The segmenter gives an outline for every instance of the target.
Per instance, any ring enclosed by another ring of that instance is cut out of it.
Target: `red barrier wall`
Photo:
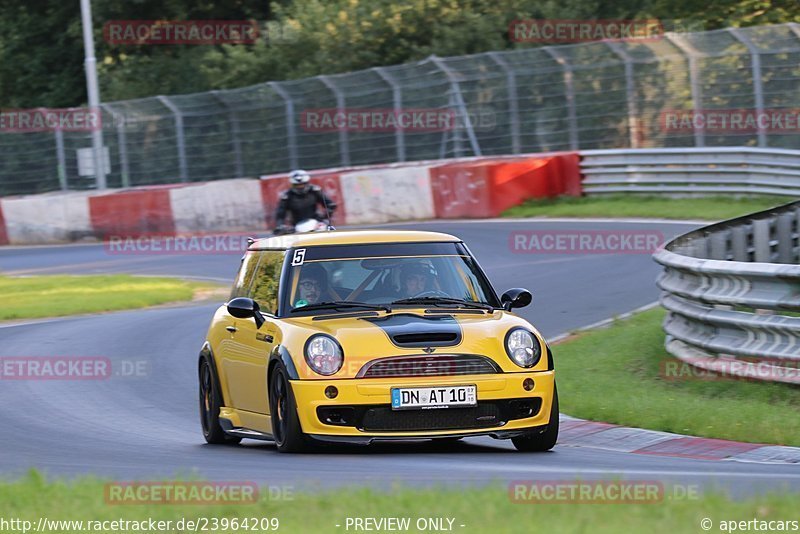
[[[6,229],[4,217],[3,216],[2,206],[0,203],[0,245],[5,245],[9,244],[8,237]]]
[[[528,199],[569,195],[577,196],[581,194],[579,159],[577,154],[566,154],[540,158],[527,158],[519,160],[488,160],[450,164],[431,168],[430,173],[432,190],[438,218],[450,218],[467,217],[476,218],[497,216],[503,211]]]
[[[316,173],[311,172],[311,183],[320,186],[329,198],[338,204],[334,217],[333,225],[346,223],[346,209],[341,186],[340,178],[338,173]],[[265,208],[267,228],[272,229],[275,225],[274,217],[280,194],[291,186],[287,178],[270,178],[261,180],[261,191],[263,204]]]
[[[155,233],[160,234],[171,234],[175,232],[175,226],[170,201],[170,193],[167,187],[157,189],[137,190],[105,195],[94,196],[89,198],[90,220],[96,235],[103,237],[114,235],[127,236],[132,236]]]

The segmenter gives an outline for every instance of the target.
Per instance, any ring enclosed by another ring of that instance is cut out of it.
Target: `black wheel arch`
[[[201,349],[198,359],[198,374],[204,360],[208,361],[214,383],[218,387],[221,398],[221,404],[224,406],[229,406],[226,402],[224,390],[222,391],[221,381],[219,379],[218,369],[214,354],[209,342],[207,340]]]

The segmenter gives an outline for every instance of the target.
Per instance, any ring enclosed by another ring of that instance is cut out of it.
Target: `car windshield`
[[[310,310],[359,311],[358,307],[347,303],[365,303],[363,310],[373,309],[377,306],[437,306],[459,307],[462,302],[466,306],[476,303],[497,306],[497,299],[486,278],[464,247],[458,243],[419,244],[354,246],[346,247],[315,247],[294,256],[303,258],[290,267],[285,308],[296,314],[306,307]],[[318,306],[326,302],[339,304],[326,307]]]

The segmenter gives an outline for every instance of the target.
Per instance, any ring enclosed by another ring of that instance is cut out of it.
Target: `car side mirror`
[[[228,302],[226,306],[228,313],[234,317],[243,319],[254,318],[257,329],[259,329],[265,322],[260,312],[259,304],[252,299],[244,297],[237,297]]]
[[[532,294],[527,290],[523,288],[513,288],[506,291],[501,297],[501,303],[504,310],[509,311],[514,308],[520,308],[528,306],[532,301]]]

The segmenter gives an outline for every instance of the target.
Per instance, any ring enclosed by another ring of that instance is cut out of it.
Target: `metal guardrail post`
[[[402,91],[399,85],[393,77],[386,71],[384,67],[374,67],[373,70],[392,88],[393,102],[393,107],[395,114],[399,115],[402,110]],[[395,130],[395,135],[396,149],[398,162],[406,162],[405,137],[405,132],[403,128],[397,127]]]
[[[563,76],[566,93],[565,97],[567,105],[569,144],[571,150],[579,150],[579,137],[577,125],[577,118],[575,97],[574,84],[574,72],[572,67],[566,58],[554,47],[547,46],[542,49],[551,56],[563,68]]]
[[[183,116],[178,107],[165,96],[159,94],[158,100],[173,113],[175,124],[179,174],[181,182],[188,182],[188,168],[186,156]]]
[[[60,187],[62,191],[68,190],[68,184],[66,170],[66,162],[65,153],[63,131],[59,128],[54,129],[54,135],[56,147],[57,163],[57,173]]]
[[[635,149],[640,147],[639,138],[639,130],[638,119],[639,115],[636,97],[636,89],[634,80],[633,65],[633,59],[618,42],[606,41],[605,44],[624,62],[624,66],[626,82],[626,92],[628,119],[629,141],[630,147]]]
[[[239,122],[228,103],[221,97],[218,90],[213,90],[209,92],[222,106],[227,112],[230,129],[231,141],[234,157],[234,169],[235,177],[239,178],[244,176],[240,139],[239,138]]]
[[[457,77],[453,71],[438,57],[434,55],[429,58],[433,64],[437,66],[446,76],[450,82],[456,104],[462,116],[467,135],[471,145],[474,156],[481,156],[481,150],[470,119]],[[461,157],[461,153],[456,153],[457,157]]]
[[[294,169],[299,168],[299,164],[297,144],[297,135],[295,125],[294,101],[285,89],[277,82],[268,82],[267,85],[273,89],[284,101],[285,105],[286,127],[287,131],[288,145],[287,149],[289,156],[290,167]]]
[[[337,103],[337,112],[343,115],[346,113],[345,99],[342,93],[331,80],[327,75],[322,75],[317,78],[333,93]],[[342,167],[346,167],[350,165],[350,156],[348,132],[346,127],[339,128],[340,158]]]
[[[695,115],[702,114],[702,105],[703,95],[699,80],[699,70],[698,59],[701,55],[682,35],[667,32],[664,36],[677,47],[684,55],[687,59],[689,66],[690,85],[692,98],[692,105]],[[705,131],[701,128],[694,128],[695,147],[705,147]]]
[[[498,52],[490,52],[486,54],[498,65],[502,68],[506,75],[508,96],[509,99],[508,106],[511,134],[511,144],[512,154],[519,154],[521,151],[520,134],[519,109],[516,76],[514,72],[510,67],[505,59]]]
[[[121,186],[125,188],[130,187],[130,180],[129,163],[127,149],[127,135],[124,115],[118,113],[108,104],[101,104],[102,109],[111,115],[117,132],[119,154],[120,160]]]
[[[768,147],[766,133],[761,118],[764,112],[764,102],[763,83],[761,69],[761,61],[759,49],[745,32],[738,28],[728,28],[728,32],[748,49],[751,57],[751,67],[753,83],[754,99],[757,117],[757,125],[758,147]]]

